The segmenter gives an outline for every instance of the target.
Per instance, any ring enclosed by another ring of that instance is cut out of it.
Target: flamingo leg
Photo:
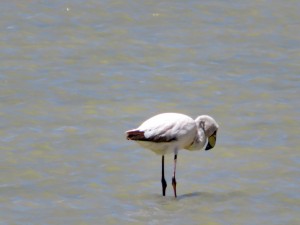
[[[176,174],[176,168],[177,158],[177,154],[175,154],[174,157],[174,171],[172,179],[172,184],[174,192],[175,199],[177,197],[176,188],[176,184],[177,184],[175,176]]]
[[[164,154],[162,157],[162,175],[161,179],[162,187],[162,195],[165,196],[166,191],[167,183],[165,179],[164,172]]]

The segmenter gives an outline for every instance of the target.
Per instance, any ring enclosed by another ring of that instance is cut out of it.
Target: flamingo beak
[[[205,149],[206,151],[211,149],[215,146],[216,142],[216,138],[217,132],[216,130],[208,139],[208,141],[207,145]]]

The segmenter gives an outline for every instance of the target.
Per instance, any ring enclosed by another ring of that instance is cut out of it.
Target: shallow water
[[[80,1],[34,1],[26,2],[14,0],[2,4],[0,10],[0,127],[1,154],[0,187],[0,224],[162,224],[205,224],[209,225],[254,224],[299,224],[300,202],[299,183],[299,146],[300,28],[299,2],[295,1],[253,1],[249,2],[221,1]],[[170,111],[180,112],[195,117],[201,114],[210,114],[221,124],[216,147],[210,151],[189,152],[184,150],[179,153],[177,167],[178,199],[172,197],[171,179],[173,164],[171,155],[166,158],[167,196],[161,198],[160,169],[161,158],[124,139],[124,131],[138,126],[142,121],[155,114]]]

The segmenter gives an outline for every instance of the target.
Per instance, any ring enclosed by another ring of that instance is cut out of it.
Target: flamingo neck
[[[203,129],[201,128],[200,127],[197,131],[196,137],[195,138],[193,142],[189,148],[187,149],[192,150],[201,150],[204,146],[206,142],[206,137]]]

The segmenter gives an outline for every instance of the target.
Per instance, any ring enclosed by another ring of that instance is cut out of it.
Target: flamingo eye
[[[200,126],[204,131],[205,125],[204,121],[200,121]]]

